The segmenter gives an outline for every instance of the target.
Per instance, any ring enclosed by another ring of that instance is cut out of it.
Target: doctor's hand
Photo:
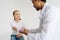
[[[28,35],[29,31],[27,28],[24,28],[24,34]]]

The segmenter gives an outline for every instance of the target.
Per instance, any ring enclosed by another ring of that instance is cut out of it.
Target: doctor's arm
[[[35,29],[30,29],[28,30],[30,34],[31,33],[40,33],[40,27]]]
[[[28,30],[30,34],[31,33],[40,33],[42,28],[42,18],[39,17],[40,22],[39,20],[40,24],[39,22],[39,27],[35,29],[30,29]]]

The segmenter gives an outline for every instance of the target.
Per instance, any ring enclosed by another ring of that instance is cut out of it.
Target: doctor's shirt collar
[[[41,11],[41,13],[42,15],[44,11],[45,11],[48,4],[49,3],[45,3],[45,4]]]

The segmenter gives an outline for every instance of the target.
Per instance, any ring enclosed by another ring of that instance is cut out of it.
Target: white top
[[[22,21],[16,22],[17,21],[12,21],[10,25],[11,25],[11,28],[16,27],[18,31],[20,30],[18,29],[22,29],[20,28],[25,27]],[[12,33],[13,35],[17,35],[19,32],[16,32],[16,31],[12,29]]]

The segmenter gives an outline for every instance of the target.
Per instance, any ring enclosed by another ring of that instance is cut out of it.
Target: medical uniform
[[[33,29],[29,30],[30,34],[29,32],[30,35],[28,35],[28,40],[30,40],[32,36],[30,33],[33,33],[34,37],[32,38],[35,40],[60,40],[60,30],[59,32],[60,28],[60,10],[54,6],[50,5],[52,4],[45,3],[45,4],[42,10],[41,9],[40,18],[40,27],[37,29]]]

